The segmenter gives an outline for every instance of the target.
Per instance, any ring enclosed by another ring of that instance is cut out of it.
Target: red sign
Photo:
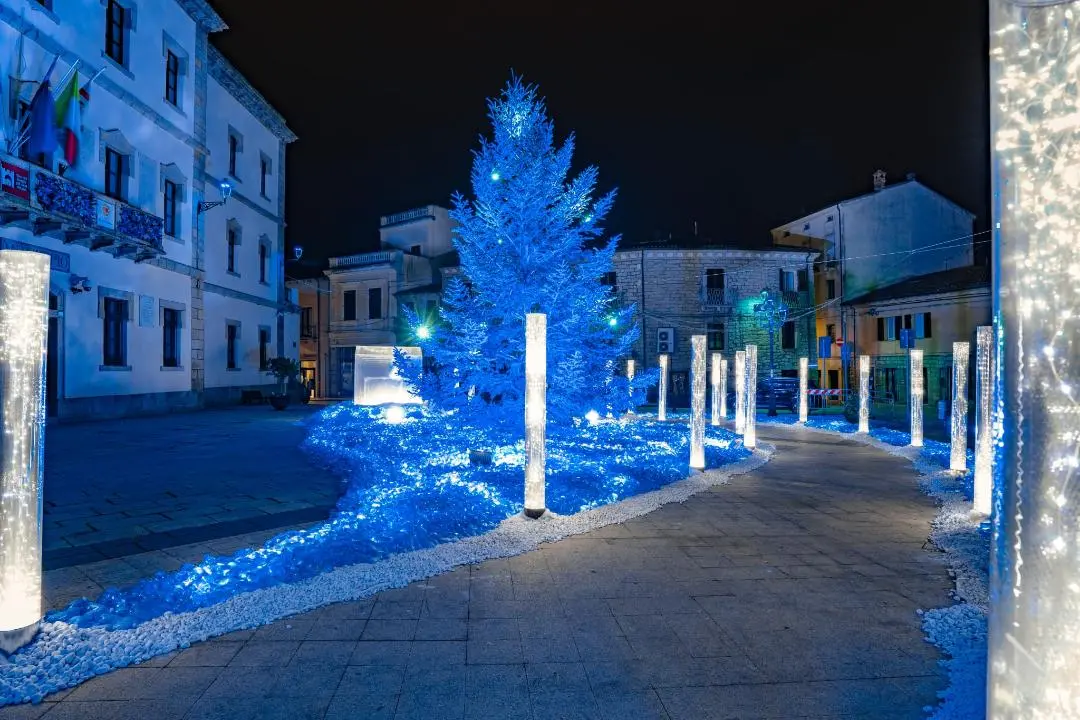
[[[28,166],[16,164],[6,161],[0,161],[0,173],[2,173],[2,190],[7,193],[28,201],[30,196],[29,189],[29,171]]]
[[[841,346],[845,345],[844,344],[844,339],[842,338],[837,338],[835,341],[836,345]]]

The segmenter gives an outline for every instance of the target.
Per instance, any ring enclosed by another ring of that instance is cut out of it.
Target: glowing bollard
[[[691,411],[690,434],[690,468],[695,469],[704,469],[705,465],[704,444],[705,421],[706,369],[706,335],[694,335],[691,339],[692,356],[691,371]]]
[[[733,370],[735,379],[735,432],[740,435],[744,435],[745,425],[745,405],[746,401],[745,382],[745,359],[746,355],[745,351],[736,351],[735,356],[734,366]]]
[[[657,416],[659,421],[666,421],[667,399],[668,379],[669,357],[666,353],[658,356],[660,372],[658,395],[658,407]]]
[[[718,427],[726,415],[726,385],[727,363],[720,353],[712,353],[711,360],[712,396],[711,407],[711,424]]]
[[[992,500],[993,549],[990,567],[987,716],[995,720],[1074,720],[1080,716],[1080,428],[1080,356],[1077,345],[1080,315],[1080,245],[1077,241],[1077,214],[1080,209],[1080,184],[1077,173],[1080,150],[1080,108],[1076,92],[1077,66],[1080,61],[1080,2],[1065,0],[993,0],[989,3],[992,157],[995,205],[994,232],[994,355],[991,363],[994,452]]]
[[[870,398],[869,386],[870,374],[870,357],[867,355],[860,355],[858,360],[859,386],[858,433],[869,434]]]
[[[799,403],[798,407],[799,413],[799,422],[805,424],[808,419],[808,358],[802,356],[799,360]]]
[[[992,413],[994,368],[993,367],[993,345],[994,331],[992,326],[979,326],[976,332],[976,395],[973,511],[988,517],[991,512],[992,485],[993,479],[993,445],[991,417]]]
[[[4,250],[0,252],[0,412],[0,457],[3,463],[0,496],[0,649],[9,654],[29,642],[35,634],[42,616],[42,522],[43,458],[45,426],[45,365],[47,341],[50,257],[36,252]]]
[[[752,449],[756,447],[756,404],[757,372],[757,345],[747,345],[745,353],[745,404],[744,447]]]
[[[909,395],[910,413],[910,446],[915,447],[923,447],[923,403],[925,390],[923,379],[923,351],[919,349],[912,349],[909,351],[910,357],[910,391]]]
[[[631,405],[628,414],[634,414],[633,398],[634,386],[633,381],[636,373],[635,360],[631,358],[627,360],[626,369],[628,384],[628,390]]]
[[[953,382],[951,424],[950,469],[954,471],[967,471],[967,434],[968,406],[967,399],[970,344],[966,342],[954,342],[953,347]]]
[[[546,466],[545,432],[546,428],[546,368],[547,364],[546,325],[546,315],[537,313],[526,314],[526,340],[525,363],[526,387],[525,410],[526,441],[525,494],[524,513],[531,518],[539,518],[546,510]]]

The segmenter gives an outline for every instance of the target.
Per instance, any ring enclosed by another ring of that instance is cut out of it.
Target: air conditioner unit
[[[674,352],[675,346],[675,333],[674,328],[658,328],[657,333],[657,354],[670,354]]]

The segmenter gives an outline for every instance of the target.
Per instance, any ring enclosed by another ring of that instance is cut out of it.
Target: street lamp
[[[788,309],[782,300],[766,289],[762,291],[760,297],[761,301],[753,306],[753,311],[758,317],[758,326],[767,331],[769,343],[769,376],[771,380],[774,376],[775,370],[774,345],[774,335],[776,328],[781,327],[786,320]],[[775,386],[770,381],[769,388],[769,416],[776,416]],[[746,388],[747,393],[756,393],[757,388]]]
[[[226,181],[221,181],[219,188],[222,198],[220,201],[204,202],[200,202],[197,207],[197,214],[201,214],[211,209],[225,205],[232,194],[232,187],[230,183]]]

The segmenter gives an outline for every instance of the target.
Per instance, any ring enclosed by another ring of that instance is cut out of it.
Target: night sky
[[[513,69],[541,88],[560,138],[572,130],[577,134],[576,164],[598,164],[602,189],[617,187],[620,194],[607,226],[630,244],[669,235],[688,240],[696,219],[700,242],[747,246],[766,244],[769,228],[872,188],[871,173],[880,166],[894,182],[909,173],[977,214],[976,231],[988,226],[987,18],[985,0],[696,2],[651,2],[629,12],[625,2],[402,2],[310,4],[277,0],[213,0],[230,28],[213,41],[281,112],[300,139],[289,148],[287,217],[290,242],[305,245],[305,259],[377,248],[379,216],[431,203],[447,205],[454,189],[467,192],[472,150],[487,127],[485,98],[498,93]]]

